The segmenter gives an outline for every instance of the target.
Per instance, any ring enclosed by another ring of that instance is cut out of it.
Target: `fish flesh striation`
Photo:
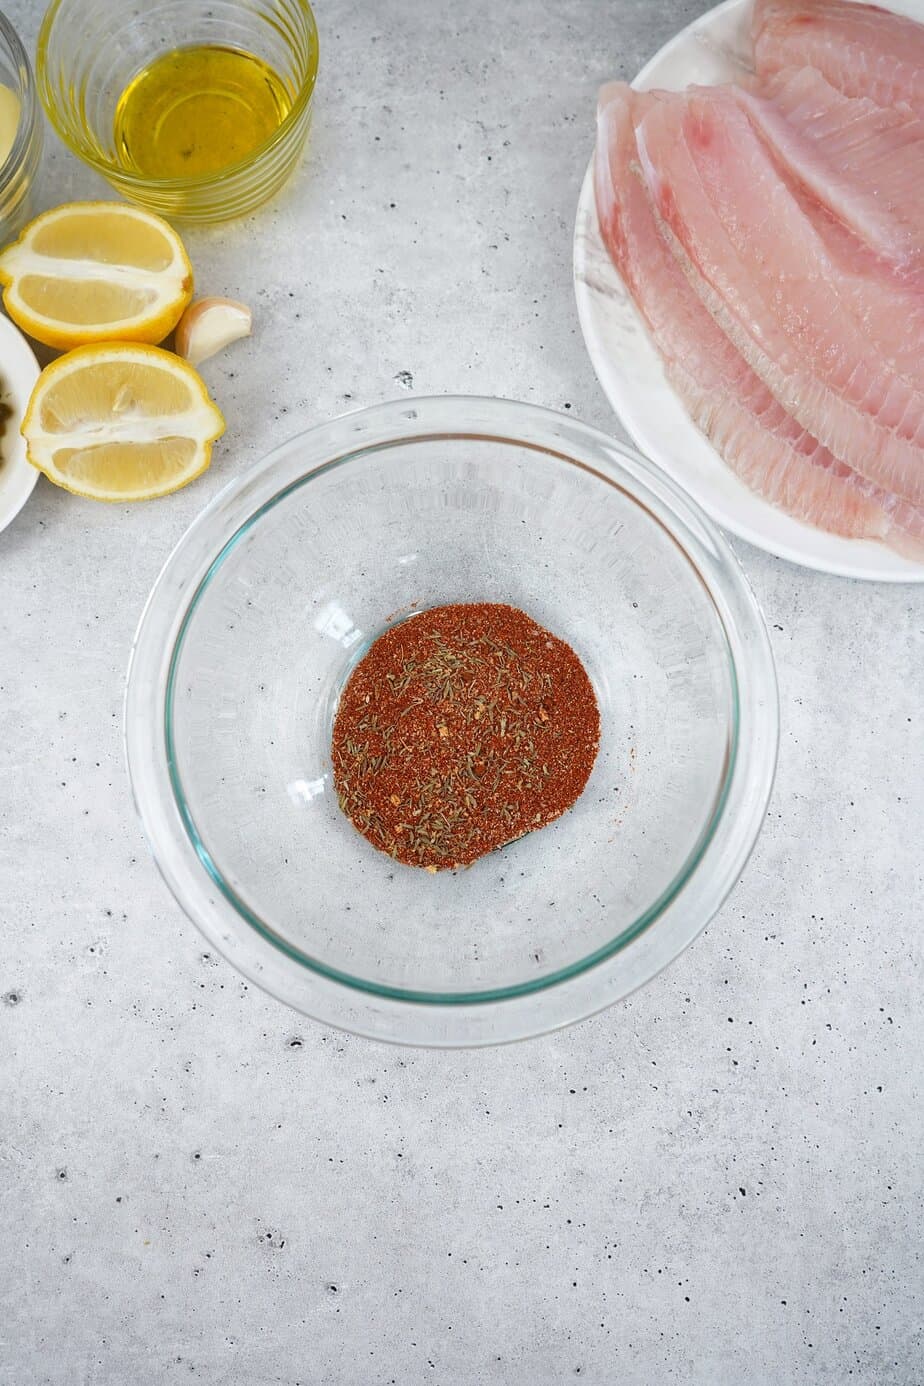
[[[765,80],[757,91],[735,88],[732,93],[787,175],[801,186],[877,256],[904,270],[922,269],[924,245],[924,122],[907,106],[884,109],[869,99],[846,97],[813,68],[784,71]]]
[[[903,103],[924,118],[924,26],[874,5],[841,0],[756,0],[752,24],[755,67],[760,75],[776,73],[786,68],[813,67],[846,96],[868,98],[884,108]]]

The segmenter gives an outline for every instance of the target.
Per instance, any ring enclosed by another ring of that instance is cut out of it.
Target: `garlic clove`
[[[186,359],[191,365],[196,366],[240,338],[250,335],[252,328],[252,311],[241,303],[221,297],[207,297],[191,303],[182,315],[175,332],[175,353]]]

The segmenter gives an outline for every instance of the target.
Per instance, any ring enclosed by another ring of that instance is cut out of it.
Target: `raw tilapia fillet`
[[[920,271],[924,257],[924,124],[907,105],[886,110],[867,98],[847,98],[812,67],[788,70],[766,79],[759,93],[735,88],[736,98],[774,154],[781,168],[877,255],[904,269]]]
[[[848,259],[855,240],[833,222],[824,239],[730,91],[720,88],[679,95],[661,93],[636,120],[637,143],[648,189],[663,229],[688,278],[711,313],[780,403],[806,430],[874,485],[924,505],[924,374],[920,300],[867,273],[868,251],[859,246],[856,267]]]
[[[758,74],[771,74],[786,68],[812,66],[848,97],[868,97],[883,108],[906,102],[919,116],[924,116],[924,26],[879,7],[845,0],[756,0],[752,24],[755,64]]]
[[[816,273],[859,325],[870,344],[897,374],[924,398],[924,359],[920,348],[924,335],[924,282],[909,260],[902,267],[867,243],[805,188],[803,180],[760,132],[754,112],[758,104],[737,87],[691,88],[689,95],[690,111],[701,124],[711,123],[714,132],[706,136],[710,149],[704,149],[700,139],[693,150],[700,170],[710,179],[713,194],[735,199],[735,211],[742,221],[756,212],[753,196],[748,197],[749,179],[740,167],[740,161],[755,160],[753,181],[774,197],[774,214],[789,235],[801,237]],[[725,160],[712,159],[716,127],[727,140],[728,150]],[[756,223],[766,232],[766,222],[762,215]],[[728,224],[733,237],[736,225]],[[774,186],[778,177],[783,187]]]
[[[728,464],[750,488],[799,519],[844,536],[882,540],[910,556],[924,556],[924,512],[876,488],[838,460],[788,415],[725,335],[693,291],[658,228],[638,162],[634,126],[656,98],[640,95],[619,82],[603,89],[598,110],[598,134],[594,166],[596,199],[603,240],[646,322],[663,357],[668,377],[697,425],[711,439]]]

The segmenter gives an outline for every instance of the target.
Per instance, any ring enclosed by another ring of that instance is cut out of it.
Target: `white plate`
[[[23,416],[40,370],[34,354],[25,337],[7,318],[0,316],[0,401],[12,408],[0,444],[0,530],[6,527],[26,503],[40,474],[26,459],[25,441],[19,431]]]
[[[585,177],[579,200],[574,239],[574,279],[579,320],[594,369],[611,404],[638,448],[671,475],[722,527],[766,551],[809,568],[859,579],[887,581],[924,581],[924,566],[899,556],[878,543],[844,539],[799,522],[758,497],[740,482],[689,418],[681,402],[665,380],[659,356],[601,240],[595,208],[591,164]],[[712,84],[734,80],[749,63],[751,0],[728,0],[675,35],[640,72],[632,84],[638,88],[682,89],[691,83]],[[924,0],[908,0],[891,7],[924,21]]]

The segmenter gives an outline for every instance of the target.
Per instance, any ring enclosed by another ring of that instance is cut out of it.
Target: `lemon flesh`
[[[65,204],[31,221],[17,241],[0,253],[0,283],[4,284],[3,303],[10,316],[26,333],[47,345],[63,350],[93,342],[119,340],[159,343],[172,331],[193,295],[192,268],[178,235],[166,222],[143,209],[117,203],[89,202]]]
[[[224,431],[224,421],[192,366],[171,354],[151,346],[113,343],[79,348],[58,359],[43,372],[35,388],[22,426],[29,460],[55,484],[89,498],[113,501],[146,499],[167,494],[189,483],[209,465],[212,443]]]

